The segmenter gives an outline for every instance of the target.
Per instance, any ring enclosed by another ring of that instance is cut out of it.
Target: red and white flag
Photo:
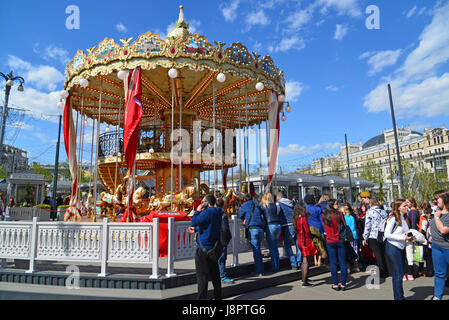
[[[280,122],[279,121],[279,107],[277,98],[273,91],[270,95],[269,114],[268,118],[269,122],[269,138],[270,136],[269,147],[270,155],[268,167],[268,176],[266,190],[270,188],[273,176],[276,170],[279,145]]]
[[[71,174],[72,180],[72,190],[70,198],[69,206],[66,211],[64,215],[65,222],[75,215],[79,217],[80,215],[79,209],[77,207],[77,185],[78,169],[76,157],[76,133],[75,135],[73,116],[72,109],[70,101],[72,97],[68,96],[66,100],[63,115],[63,127],[65,147],[69,164],[69,169]]]
[[[136,154],[137,150],[139,134],[139,124],[143,114],[142,101],[141,69],[138,67],[135,69],[130,71],[124,81],[125,93],[125,110],[124,133],[124,148],[125,158],[129,168],[128,195],[127,208],[120,221],[123,222],[137,222],[137,217],[132,201],[135,182],[133,178],[133,174],[135,169]]]

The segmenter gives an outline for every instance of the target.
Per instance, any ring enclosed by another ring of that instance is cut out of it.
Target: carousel
[[[227,201],[226,212],[233,214],[239,201],[243,201],[242,195],[249,188],[226,188],[228,170],[238,167],[240,176],[249,172],[249,161],[243,161],[242,147],[237,141],[237,132],[247,132],[265,126],[271,136],[267,140],[269,170],[274,171],[278,145],[280,113],[284,121],[285,85],[284,75],[268,56],[262,57],[238,42],[229,45],[216,41],[211,42],[201,34],[191,34],[180,5],[179,19],[165,40],[150,31],[134,38],[121,39],[119,44],[108,37],[85,52],[80,49],[66,67],[64,90],[61,94],[60,108],[64,108],[64,138],[73,183],[70,203],[63,220],[79,221],[84,217],[94,221],[98,215],[126,222],[140,221],[152,212],[190,212],[206,193],[216,192],[218,169],[222,175],[223,188]],[[80,164],[90,160],[92,176],[87,199],[83,199],[79,191]],[[90,159],[83,159],[83,149],[88,143],[92,145]],[[214,178],[213,189],[201,175],[212,173]],[[96,186],[99,180],[106,191],[97,196]],[[85,134],[92,129],[92,141],[86,142]],[[248,150],[247,139],[243,150]]]

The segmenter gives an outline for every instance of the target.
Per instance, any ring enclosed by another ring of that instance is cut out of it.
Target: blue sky
[[[15,134],[14,145],[29,151],[30,161],[53,164],[57,133],[57,115],[62,112],[56,107],[63,84],[65,64],[72,58],[78,49],[84,50],[97,44],[106,37],[115,38],[136,37],[149,30],[165,36],[178,18],[180,4],[184,5],[184,13],[191,30],[214,40],[229,44],[239,41],[262,56],[269,55],[284,73],[287,83],[287,97],[293,109],[281,126],[279,164],[287,171],[311,162],[315,158],[339,151],[339,144],[344,143],[344,133],[353,143],[363,142],[392,126],[386,83],[391,82],[398,125],[421,131],[426,127],[439,127],[448,123],[449,105],[449,3],[441,1],[419,0],[312,0],[290,1],[284,0],[180,1],[129,1],[137,10],[125,9],[123,2],[103,1],[33,1],[9,2],[0,12],[0,31],[3,49],[0,53],[0,71],[7,73],[12,69],[26,78],[25,92],[21,93],[13,88],[9,106],[31,110],[23,119],[16,117],[10,121],[6,141],[10,143]],[[66,29],[66,7],[74,4],[80,9],[80,30]],[[379,7],[380,29],[367,29],[365,21],[371,15],[365,11],[370,4]],[[66,155],[62,145],[60,161],[66,161]],[[84,159],[88,159],[90,146],[86,146]]]

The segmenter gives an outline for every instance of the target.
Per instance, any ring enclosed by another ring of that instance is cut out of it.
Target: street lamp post
[[[397,155],[399,172],[400,180],[400,185],[399,183],[400,188],[399,192],[399,196],[402,196],[403,189],[404,187],[403,174],[401,162],[400,152],[398,139],[394,109],[390,83],[389,85],[388,83],[388,88],[390,103],[393,126],[393,129],[395,141],[396,151]]]
[[[24,91],[23,84],[25,81],[23,77],[17,76],[13,76],[13,71],[9,72],[11,73],[5,75],[4,73],[0,72],[0,75],[6,80],[5,91],[5,102],[3,106],[2,118],[0,136],[0,160],[2,159],[3,155],[3,144],[6,122],[6,121],[8,113],[8,106],[9,96],[11,88],[16,80],[20,81],[19,88],[18,86],[18,91],[20,92]]]

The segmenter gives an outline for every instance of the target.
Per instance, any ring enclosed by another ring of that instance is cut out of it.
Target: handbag
[[[204,254],[213,261],[216,262],[218,262],[218,260],[223,252],[223,246],[220,240],[217,240],[214,245],[210,250],[206,250],[203,245],[201,241],[199,231],[198,234],[198,238],[201,248],[202,253]]]
[[[248,221],[248,224],[245,224],[245,238],[248,239],[250,238],[249,229],[250,222],[252,218],[253,214],[255,210],[255,205],[253,201],[253,208],[252,212]]]
[[[338,225],[339,236],[339,240],[345,242],[349,242],[354,240],[354,238],[353,234],[351,230],[347,225],[345,221],[344,217],[342,217],[341,212],[339,216],[341,221],[341,222],[343,222]]]

